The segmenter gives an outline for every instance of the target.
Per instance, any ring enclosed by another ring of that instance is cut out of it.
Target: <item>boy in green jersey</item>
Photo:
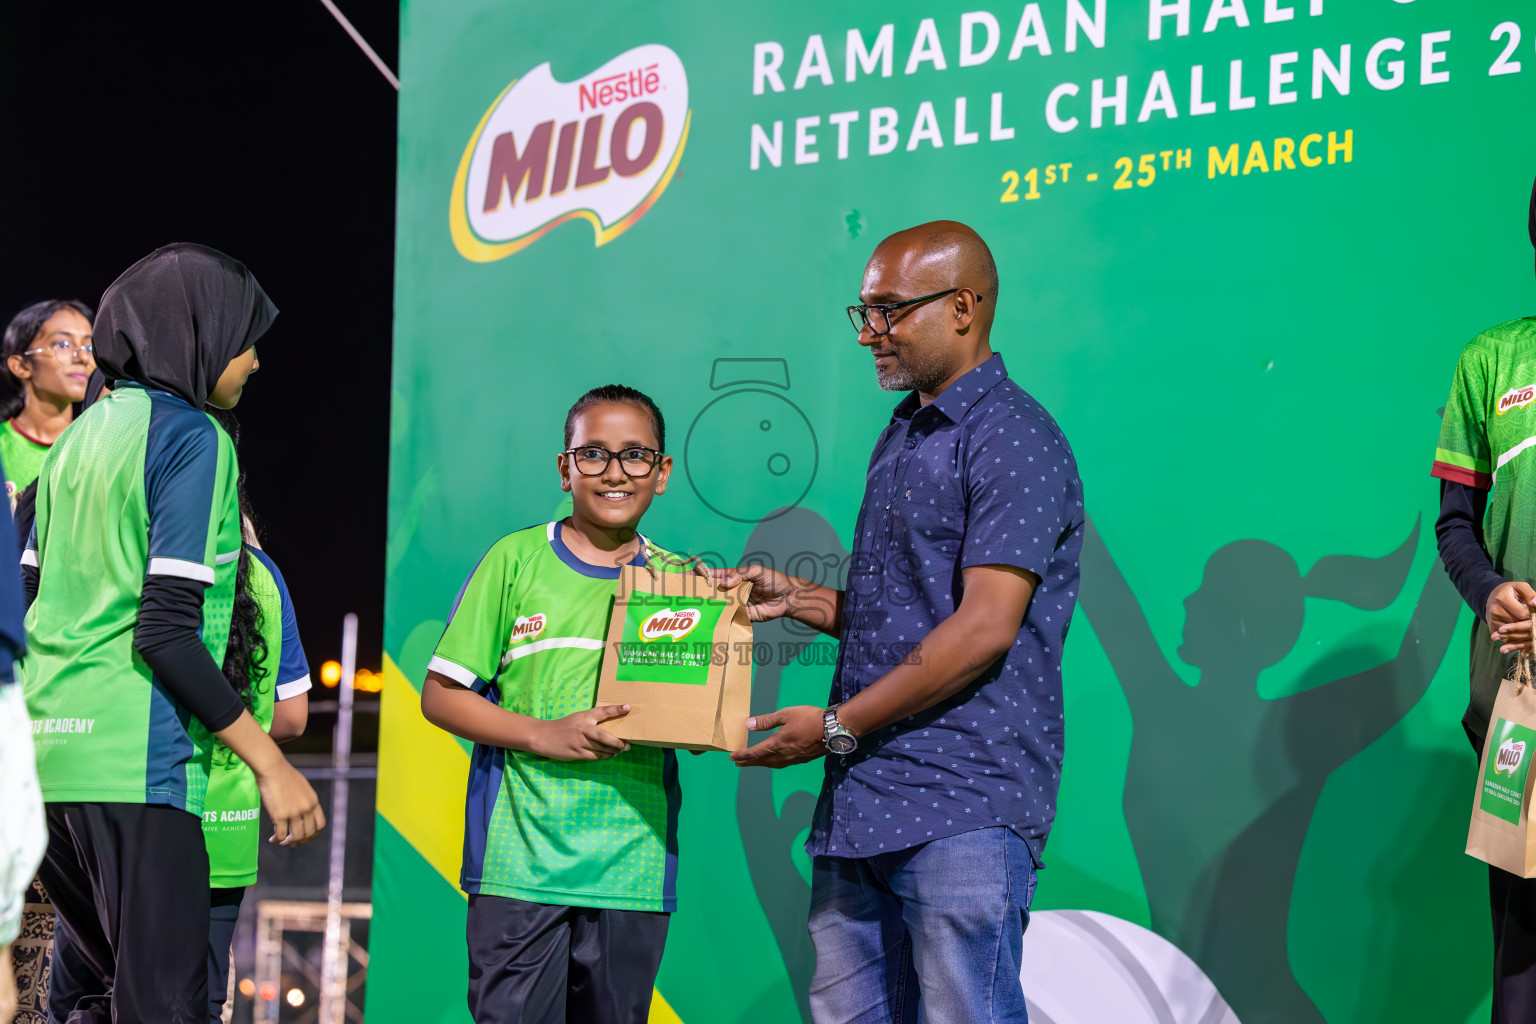
[[[468,895],[469,1007],[477,1024],[644,1024],[675,898],[679,789],[674,751],[626,744],[601,727],[628,707],[592,707],[620,565],[679,562],[650,546],[637,527],[655,495],[664,493],[673,462],[664,452],[664,421],[653,401],[633,388],[611,385],[588,392],[571,409],[565,425],[565,450],[556,456],[561,486],[572,498],[572,516],[509,534],[489,549],[460,592],[422,688],[422,709],[427,720],[475,743],[469,782],[461,886]]]
[[[222,671],[241,535],[235,488],[237,469],[230,439],[202,407],[233,408],[257,365],[254,345],[277,312],[245,267],[214,249],[182,244],[159,249],[124,273],[104,295],[96,326],[99,363],[113,382],[113,394],[91,406],[49,451],[39,478],[35,524],[22,559],[28,650],[21,669],[49,829],[49,846],[39,874],[56,908],[56,932],[77,960],[63,972],[57,945],[48,1003],[56,1019],[202,1023],[207,1018],[208,860],[200,825],[214,735],[251,765],[282,843],[306,843],[324,826],[317,798],[234,694]]]

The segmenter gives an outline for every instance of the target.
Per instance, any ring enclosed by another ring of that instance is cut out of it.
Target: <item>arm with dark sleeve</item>
[[[215,582],[219,554],[215,549],[220,527],[235,511],[233,465],[220,431],[205,415],[169,417],[152,429],[146,460],[145,495],[149,521],[148,560],[133,644],[163,686],[213,733],[232,725],[240,716],[243,704],[201,639],[204,590]]]
[[[1460,595],[1480,619],[1486,617],[1488,600],[1494,589],[1505,581],[1495,570],[1484,545],[1482,526],[1486,510],[1488,491],[1450,480],[1442,480],[1440,513],[1435,526],[1439,554],[1447,572]]]
[[[1440,558],[1457,590],[1479,618],[1487,621],[1489,594],[1504,581],[1496,573],[1484,545],[1482,525],[1493,480],[1493,455],[1489,441],[1488,414],[1492,403],[1494,358],[1487,341],[1480,336],[1467,344],[1459,356],[1447,402],[1441,414],[1441,424],[1431,475],[1441,481],[1441,510],[1435,526]]]
[[[169,575],[146,576],[133,645],[164,686],[213,733],[232,725],[244,709],[241,700],[204,645],[199,633],[202,623],[204,586],[200,581]]]

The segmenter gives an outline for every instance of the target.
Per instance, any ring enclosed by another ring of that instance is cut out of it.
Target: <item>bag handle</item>
[[[684,567],[689,569],[690,573],[713,583],[713,578],[703,560],[696,556],[684,556],[679,560],[668,553],[655,551],[647,542],[643,549],[645,557],[644,567],[650,577],[654,580],[660,577],[666,570],[661,566]]]
[[[687,568],[686,575],[698,578],[711,588],[718,588],[717,583],[704,562],[696,556],[674,557],[668,553],[655,551],[648,543],[644,549],[645,560],[642,566],[627,565],[621,568],[620,591],[627,593],[638,580],[638,571],[643,570],[653,587],[659,587],[663,576],[673,575],[664,567]],[[729,605],[732,596],[744,604],[750,591],[750,584],[743,584],[724,597]],[[636,576],[625,575],[630,570],[636,570]],[[691,593],[687,596],[699,596]]]
[[[1515,692],[1517,696],[1528,686],[1536,685],[1536,605],[1529,607],[1532,629],[1532,642],[1519,651],[1515,664],[1506,677],[1514,682],[1516,687]]]

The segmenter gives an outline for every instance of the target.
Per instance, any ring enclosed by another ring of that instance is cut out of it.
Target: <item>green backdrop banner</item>
[[[1064,669],[1068,740],[1059,811],[1035,903],[1025,988],[1042,1021],[1353,1022],[1486,1020],[1490,949],[1483,866],[1462,854],[1477,765],[1458,724],[1466,699],[1466,614],[1435,560],[1430,462],[1459,347],[1484,326],[1536,312],[1524,207],[1536,161],[1536,13],[1518,0],[1085,0],[758,4],[441,0],[403,5],[397,295],[384,708],[369,1016],[377,1024],[465,1021],[464,898],[455,887],[467,748],[422,722],[416,688],[460,582],[499,535],[564,514],[554,468],[566,408],[585,388],[618,380],[653,394],[665,412],[678,473],[645,524],[660,544],[727,563],[754,555],[823,582],[841,578],[871,446],[894,406],[844,318],[873,245],[891,231],[938,217],[967,221],[994,247],[1002,283],[993,341],[1016,380],[1056,415],[1077,450],[1093,525],[1084,548],[1082,601]],[[680,892],[652,1019],[777,1024],[806,1017],[808,862],[802,848],[821,766],[739,772],[720,754],[683,759]],[[753,709],[825,701],[833,647],[777,623],[758,630]]]

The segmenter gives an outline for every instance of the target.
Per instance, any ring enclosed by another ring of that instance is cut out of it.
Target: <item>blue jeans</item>
[[[1009,828],[989,827],[866,859],[814,857],[809,931],[817,956],[809,992],[814,1024],[915,1024],[920,994],[925,1024],[1026,1024],[1028,1018],[1020,982],[1022,942],[1036,879],[1028,846]]]

